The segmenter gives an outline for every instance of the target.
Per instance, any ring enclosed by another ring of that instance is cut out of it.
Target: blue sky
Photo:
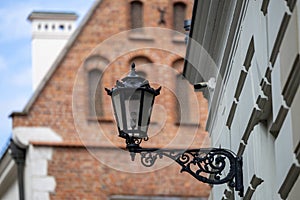
[[[12,130],[11,120],[8,117],[12,111],[22,111],[25,105],[33,93],[32,87],[31,64],[31,25],[27,18],[32,11],[67,11],[76,12],[79,16],[79,22],[94,2],[94,0],[54,0],[50,1],[38,0],[14,0],[8,1],[0,1],[0,155],[11,134]]]

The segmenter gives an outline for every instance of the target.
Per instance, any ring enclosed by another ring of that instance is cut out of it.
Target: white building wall
[[[25,175],[25,191],[26,199],[38,200],[41,199],[46,200],[50,199],[50,193],[55,192],[56,182],[54,177],[48,175],[48,161],[52,159],[52,148],[48,147],[35,147],[30,145],[26,156]]]
[[[21,148],[27,149],[26,154],[25,166],[24,173],[24,181],[25,199],[33,200],[37,200],[41,199],[45,200],[50,199],[50,193],[55,192],[56,182],[54,177],[48,175],[48,163],[52,158],[53,151],[52,147],[35,146],[30,144],[30,141],[43,142],[62,142],[62,138],[56,133],[52,129],[43,127],[18,127],[13,129],[13,136],[12,138],[16,145],[17,145]]]
[[[299,144],[300,132],[300,95],[298,90],[291,106],[287,105],[282,93],[291,73],[296,73],[292,69],[296,57],[299,52],[299,25],[300,20],[298,12],[300,1],[292,13],[286,1],[280,0],[269,1],[266,16],[261,10],[264,0],[249,0],[241,26],[239,38],[233,60],[227,70],[230,70],[228,80],[218,104],[218,108],[215,113],[214,124],[210,131],[213,146],[227,148],[243,156],[244,166],[244,183],[246,199],[250,198],[248,190],[253,192],[250,199],[282,199],[287,191],[287,199],[296,200],[300,198],[299,177],[300,166],[294,152]],[[230,189],[225,185],[213,187],[211,199],[231,199],[234,197],[226,197],[223,192]],[[250,66],[244,66],[249,52],[252,37],[254,44],[254,53]],[[225,124],[231,114],[234,118],[229,126]],[[295,185],[292,180],[295,176],[298,181]],[[268,87],[271,88],[271,93],[268,97]],[[236,193],[234,199],[241,199]],[[282,43],[278,35],[283,35]],[[278,122],[282,121],[282,126],[278,126]],[[231,108],[236,104],[236,110]],[[287,23],[287,29],[283,26]],[[243,88],[239,93],[239,87]],[[292,190],[289,197],[289,189]]]

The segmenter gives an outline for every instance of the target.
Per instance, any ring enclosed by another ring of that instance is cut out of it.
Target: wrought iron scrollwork
[[[227,183],[237,191],[239,191],[239,195],[243,197],[243,186],[242,163],[242,158],[234,155],[230,150],[218,148],[206,149],[190,149],[186,150],[176,149],[168,149],[146,148],[142,148],[139,147],[135,148],[129,148],[131,155],[139,153],[141,157],[141,162],[144,166],[149,167],[153,166],[157,159],[161,159],[165,156],[175,161],[182,167],[181,172],[186,172],[190,174],[199,181],[210,184],[222,184]]]

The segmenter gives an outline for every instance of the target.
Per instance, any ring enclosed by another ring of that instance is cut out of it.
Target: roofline
[[[51,20],[55,19],[58,20],[77,20],[78,16],[75,12],[61,12],[43,11],[33,11],[28,17],[27,19],[30,21],[36,20],[38,19],[45,20],[49,19]]]
[[[2,159],[7,152],[8,152],[11,141],[12,135],[10,135],[9,138],[6,139],[5,144],[4,143],[1,150],[0,148],[0,163]]]
[[[102,1],[103,0],[96,0],[88,12],[83,19],[78,27],[72,35],[63,49],[46,74],[34,92],[30,99],[25,106],[22,112],[13,112],[8,116],[10,117],[27,115],[33,104],[36,100],[39,95],[44,88],[47,83],[54,73],[59,65],[63,60],[68,52],[83,29],[85,24],[86,24],[91,17],[97,7]]]
[[[7,147],[3,148],[3,153],[0,157],[0,165],[3,160],[3,158],[4,160],[8,153],[9,154],[10,154],[9,149],[9,144]],[[0,171],[1,173],[1,169]]]
[[[7,179],[10,177],[7,175],[11,174],[12,170],[13,170],[15,165],[16,165],[14,161],[12,156],[11,155],[9,148],[7,148],[7,149],[3,155],[0,160],[0,179],[2,179],[2,181],[0,183],[0,192],[2,187],[1,186],[4,182],[3,180]]]
[[[11,118],[15,116],[25,116],[28,114],[26,112],[20,111],[14,111],[7,117]]]

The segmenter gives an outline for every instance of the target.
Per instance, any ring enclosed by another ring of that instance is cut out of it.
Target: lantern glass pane
[[[141,129],[143,132],[147,132],[148,127],[150,118],[151,116],[153,102],[154,96],[154,94],[152,94],[146,91],[144,91],[144,97],[142,118]]]
[[[139,113],[141,96],[141,91],[135,90],[128,90],[127,92],[126,90],[125,101],[126,118],[127,124],[127,129],[124,131],[131,135],[134,136],[139,137],[138,128]]]
[[[121,102],[121,97],[120,93],[116,93],[112,95],[113,104],[114,108],[114,113],[118,126],[120,130],[123,130],[124,126],[123,125],[122,115]]]

